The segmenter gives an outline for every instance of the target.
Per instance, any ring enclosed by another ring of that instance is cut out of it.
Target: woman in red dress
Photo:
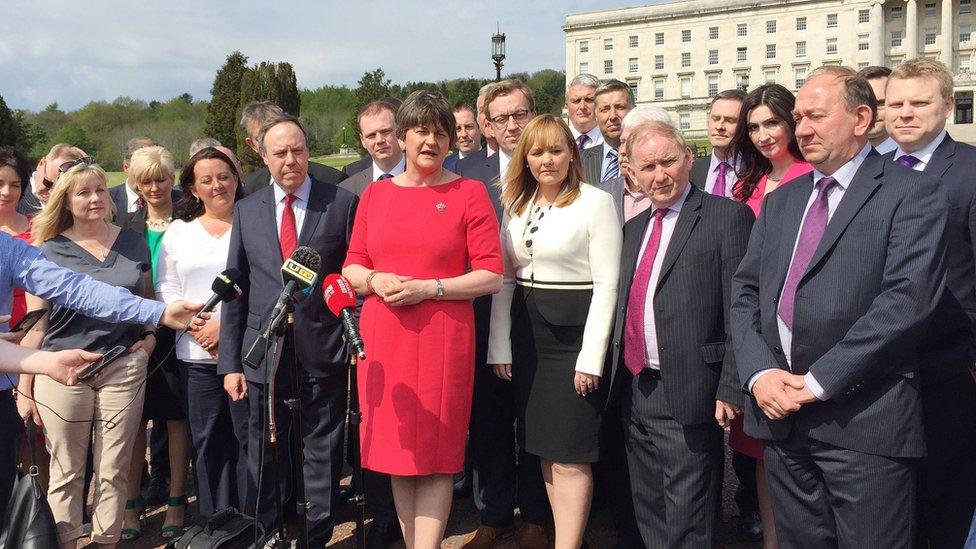
[[[22,197],[24,186],[29,185],[30,165],[23,155],[11,146],[0,147],[0,230],[29,243],[31,242],[30,229],[30,220],[25,215],[18,213],[16,209]],[[23,289],[15,288],[13,292],[11,315],[9,326],[15,325],[26,312],[25,295]],[[8,314],[8,311],[0,311],[0,314]]]
[[[747,204],[758,217],[765,194],[814,169],[803,158],[794,135],[795,123],[792,113],[796,98],[787,88],[776,84],[767,84],[758,87],[748,94],[741,108],[740,121],[730,146],[733,156],[739,158],[738,180],[732,191],[733,199]],[[735,451],[757,459],[756,476],[760,515],[763,527],[763,543],[765,549],[775,549],[778,545],[773,523],[773,513],[763,463],[763,442],[744,433],[742,414],[738,415],[732,422],[730,432],[730,445]]]
[[[452,475],[463,469],[465,439],[470,415],[474,372],[474,320],[471,299],[500,291],[503,270],[498,223],[484,183],[459,177],[441,166],[455,139],[455,122],[451,108],[439,94],[419,90],[408,97],[396,114],[396,128],[406,156],[406,171],[401,175],[369,184],[361,197],[343,273],[365,299],[361,317],[361,330],[368,357],[358,369],[360,405],[363,415],[361,434],[362,466],[371,470],[390,474],[397,512],[407,548],[439,548],[450,511],[453,485]]]

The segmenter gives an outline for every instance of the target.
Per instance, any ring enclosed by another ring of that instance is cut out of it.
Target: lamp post
[[[492,57],[496,72],[496,82],[501,80],[501,71],[505,57],[505,33],[498,33],[496,29],[496,33],[492,35]]]

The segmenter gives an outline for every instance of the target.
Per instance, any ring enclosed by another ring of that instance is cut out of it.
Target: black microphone
[[[328,274],[322,284],[324,301],[329,309],[341,322],[347,343],[360,360],[365,360],[366,356],[362,339],[353,313],[356,303],[356,293],[347,279],[339,274]]]
[[[202,311],[196,315],[198,316],[202,313],[211,313],[219,302],[230,302],[240,297],[243,292],[239,285],[243,278],[243,274],[237,269],[231,268],[224,271],[214,279],[211,287],[213,294],[204,305]]]

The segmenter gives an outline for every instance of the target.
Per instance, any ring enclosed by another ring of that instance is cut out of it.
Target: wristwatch
[[[436,287],[436,292],[435,299],[439,300],[444,297],[445,293],[444,286],[440,279],[434,279]]]

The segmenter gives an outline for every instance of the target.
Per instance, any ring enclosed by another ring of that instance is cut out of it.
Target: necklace
[[[169,226],[172,220],[172,216],[166,218],[157,220],[146,218],[146,224],[147,228],[154,231],[159,232],[165,231]]]

